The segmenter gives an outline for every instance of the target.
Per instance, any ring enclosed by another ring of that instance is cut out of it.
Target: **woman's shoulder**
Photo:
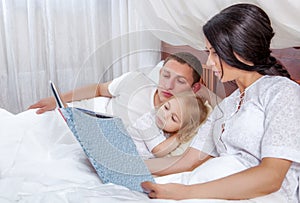
[[[263,99],[268,100],[272,99],[280,100],[284,100],[288,103],[288,100],[298,100],[300,103],[300,85],[295,82],[292,80],[286,77],[278,76],[264,76],[264,78],[261,82],[261,84],[256,88],[259,88],[259,98],[260,96],[263,101]]]
[[[264,79],[264,83],[267,83],[273,86],[273,85],[278,86],[282,86],[286,85],[290,87],[300,88],[299,84],[292,80],[286,77],[280,76],[265,76],[263,77]]]
[[[253,89],[256,89],[256,91],[260,91],[265,93],[269,93],[268,92],[272,94],[278,92],[280,92],[288,90],[294,92],[299,92],[300,94],[300,85],[294,81],[286,77],[278,76],[270,76],[266,75],[268,76],[264,76],[261,79]]]

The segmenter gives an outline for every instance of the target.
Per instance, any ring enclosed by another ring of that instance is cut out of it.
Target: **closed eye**
[[[164,105],[165,110],[169,110],[170,108],[170,103],[168,102],[167,101]]]
[[[162,71],[161,75],[166,78],[170,77],[170,72],[165,70],[162,70]]]
[[[186,84],[188,82],[185,80],[186,79],[181,77],[176,80],[181,84]]]
[[[175,114],[172,114],[172,120],[177,123],[181,122],[180,121],[179,117]]]

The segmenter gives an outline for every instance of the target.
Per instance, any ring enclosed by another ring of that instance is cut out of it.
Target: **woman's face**
[[[176,132],[180,129],[182,122],[182,110],[178,101],[175,97],[164,103],[158,110],[156,116],[156,125],[161,129],[162,129],[167,132],[171,133]]]
[[[206,47],[209,53],[206,65],[210,68],[211,68],[214,73],[221,81],[221,82],[225,82],[235,80],[239,77],[240,73],[239,69],[233,67],[229,65],[220,59],[215,50],[211,45],[207,39],[206,40]],[[221,67],[223,67],[223,77],[222,74],[222,69]],[[222,66],[221,65],[222,62]]]

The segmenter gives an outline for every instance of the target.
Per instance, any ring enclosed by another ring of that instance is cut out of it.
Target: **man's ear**
[[[199,89],[200,91],[201,85],[201,83],[200,82],[196,82],[198,83],[194,83],[192,86],[192,89],[195,94]]]

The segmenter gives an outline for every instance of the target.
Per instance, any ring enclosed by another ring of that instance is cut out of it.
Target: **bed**
[[[149,199],[146,194],[130,190],[122,186],[111,184],[102,184],[95,171],[89,162],[86,156],[64,121],[57,109],[40,115],[35,114],[35,110],[28,110],[18,114],[12,114],[3,109],[0,109],[0,155],[1,153],[0,166],[1,177],[0,182],[0,202],[28,202],[32,203],[39,202],[64,202],[68,203],[89,202],[178,202],[174,200],[159,200]],[[71,106],[75,106],[89,109],[100,112],[104,112],[109,99],[101,97],[85,100],[68,104]],[[217,166],[215,171],[210,169],[205,171],[205,166],[203,174],[203,167],[202,172],[203,176],[196,170],[190,173],[182,173],[183,177],[190,177],[190,183],[207,180],[210,174],[226,175],[226,173],[232,173],[232,170],[227,171],[223,168],[224,174],[219,173]],[[266,197],[257,199],[240,201],[214,200],[203,200],[195,199],[178,201],[182,202],[280,202],[280,199],[272,199]],[[185,178],[179,179],[175,176],[171,175],[163,177],[156,177],[156,181],[161,183],[174,182],[182,182]],[[228,168],[232,168],[227,159],[222,161],[227,164]],[[153,77],[154,73],[153,72],[148,76]],[[239,171],[239,166],[236,166],[236,170]],[[204,180],[199,180],[202,176]]]
[[[0,133],[0,152],[1,156],[0,165],[1,176],[0,183],[0,202],[28,202],[32,203],[37,202],[66,202],[70,203],[85,202],[176,202],[171,200],[158,200],[148,199],[146,194],[130,190],[122,186],[111,184],[102,184],[81,148],[75,139],[57,110],[46,113],[42,115],[36,115],[34,110],[30,110],[14,115],[2,109],[0,111],[0,120],[1,124]],[[183,200],[180,202],[232,202],[223,200]],[[172,177],[165,176],[160,182],[174,181]],[[254,202],[245,200],[240,202]]]
[[[13,114],[0,107],[0,203],[7,203],[15,202],[28,203],[54,203],[105,202],[109,203],[124,202],[147,202],[151,203],[160,202],[197,202],[201,203],[236,202],[240,203],[255,202],[280,202],[280,200],[273,197],[265,197],[248,200],[238,201],[207,199],[204,200],[196,199],[176,201],[172,200],[161,200],[149,199],[146,194],[130,190],[122,186],[111,184],[102,184],[95,171],[89,162],[83,151],[57,110],[49,112],[39,115],[35,114],[35,110],[28,110],[18,114]],[[205,69],[205,85],[199,94],[204,95],[207,100],[210,100],[212,107],[216,105],[219,99],[229,94],[234,87],[226,86],[221,93],[217,90],[211,73]],[[300,48],[295,49],[279,50],[274,52],[282,58],[293,71],[295,79],[300,83]],[[188,31],[193,29],[187,29],[186,24],[181,21],[187,19],[191,23],[191,27],[194,28],[194,19],[198,20],[203,18],[183,18],[180,12],[188,13],[181,8],[181,4],[178,4],[178,14],[180,22],[178,24],[174,24],[176,29],[167,29],[164,33],[167,37],[161,36],[160,39],[165,39],[171,41],[175,38],[169,35],[173,32],[185,36],[180,30]],[[99,112],[105,112],[105,107],[108,101],[106,97],[75,102],[70,105],[93,110]],[[181,46],[173,47],[163,43],[162,51],[166,53],[170,53],[181,50],[194,52],[195,50]],[[178,182],[178,179],[172,176],[158,177],[155,179],[161,183],[172,182]],[[199,41],[198,30],[195,35],[187,35],[186,40],[192,44]],[[197,170],[191,173],[184,173],[183,176],[195,177],[190,180],[197,182],[200,177]],[[276,8],[274,16],[286,21],[293,25],[292,21],[277,14],[285,12],[279,12]],[[149,27],[148,29],[164,31],[165,23],[158,27]],[[142,17],[146,17],[152,20],[153,16],[149,15],[144,15],[145,9],[141,7]],[[295,28],[294,32],[286,32],[291,39],[293,33],[298,36]],[[219,171],[206,171],[205,175],[219,173]],[[157,8],[165,9],[160,6],[164,1],[153,1],[158,3]],[[157,74],[152,70],[149,74],[152,79]],[[207,7],[215,2],[208,2],[204,5],[200,4],[198,5]],[[150,12],[152,7],[145,4],[145,8]],[[165,14],[155,9],[153,13]],[[218,98],[210,89],[218,93]],[[290,44],[294,44],[296,41],[290,40]],[[202,61],[206,59],[199,55]],[[294,26],[297,27],[298,23],[294,22]],[[193,4],[190,4],[192,9],[194,10]],[[173,15],[169,15],[172,21]],[[287,57],[285,53],[291,53]],[[269,6],[269,2],[264,4]],[[219,9],[215,6],[211,8]],[[172,28],[172,26],[167,26],[167,28]],[[239,166],[235,166],[238,171]],[[166,18],[161,19],[165,22]],[[292,18],[293,21],[298,18]],[[284,27],[288,26],[283,23]],[[178,27],[179,31],[175,32]],[[201,29],[200,25],[197,29]]]

